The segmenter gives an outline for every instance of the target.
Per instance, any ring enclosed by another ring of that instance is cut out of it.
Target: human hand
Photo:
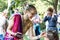
[[[46,32],[42,32],[41,35],[42,37],[46,37]]]

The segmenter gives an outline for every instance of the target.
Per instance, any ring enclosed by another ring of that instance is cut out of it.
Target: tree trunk
[[[53,6],[55,10],[56,15],[57,14],[57,10],[58,0],[54,0],[54,2]]]

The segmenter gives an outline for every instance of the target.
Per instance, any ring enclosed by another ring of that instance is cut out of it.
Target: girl
[[[5,9],[2,13],[1,15],[0,13],[0,40],[4,40],[5,34],[8,24],[6,23],[8,23],[7,20],[8,11]]]
[[[41,21],[39,15],[37,14],[37,10],[36,9],[33,5],[29,5],[26,10],[26,13],[29,18],[32,22],[33,23],[33,27],[29,27],[31,28],[28,30],[31,40],[33,38],[31,37],[35,35],[36,36],[40,35],[40,25]],[[39,40],[41,39],[36,39]]]
[[[9,23],[7,30],[6,36],[5,40],[22,40],[22,38],[18,38],[17,36],[18,32],[20,34],[22,34],[22,21],[21,16],[18,11],[18,9],[15,9],[13,16],[10,18]],[[7,37],[8,37],[8,38],[7,39]],[[9,38],[11,39],[8,39]]]
[[[48,21],[49,24],[47,30],[47,36],[49,40],[59,40],[57,27],[56,28],[57,22],[57,15],[52,13],[54,12],[53,9],[54,8],[49,7],[51,8],[48,8],[47,12],[47,16],[45,16],[44,21],[44,22]]]

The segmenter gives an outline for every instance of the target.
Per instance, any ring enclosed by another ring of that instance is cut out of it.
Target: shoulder
[[[59,15],[55,15],[53,16],[57,18],[58,16]]]
[[[46,18],[48,18],[48,16],[43,17]]]

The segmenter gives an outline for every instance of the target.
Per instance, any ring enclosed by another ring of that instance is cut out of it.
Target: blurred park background
[[[60,13],[60,0],[0,0],[0,11],[1,13],[4,9],[8,9],[9,11],[8,17],[9,16],[10,17],[12,13],[13,15],[13,10],[16,8],[18,8],[20,13],[23,14],[24,6],[26,4],[31,4],[35,6],[37,10],[38,13],[43,20],[44,14],[46,11],[48,7],[52,7],[56,10],[55,11],[56,14]],[[41,30],[44,30],[45,28],[44,23],[42,23],[41,26]],[[29,40],[27,36],[26,37],[25,35],[24,40]],[[43,40],[42,38],[41,40]]]

